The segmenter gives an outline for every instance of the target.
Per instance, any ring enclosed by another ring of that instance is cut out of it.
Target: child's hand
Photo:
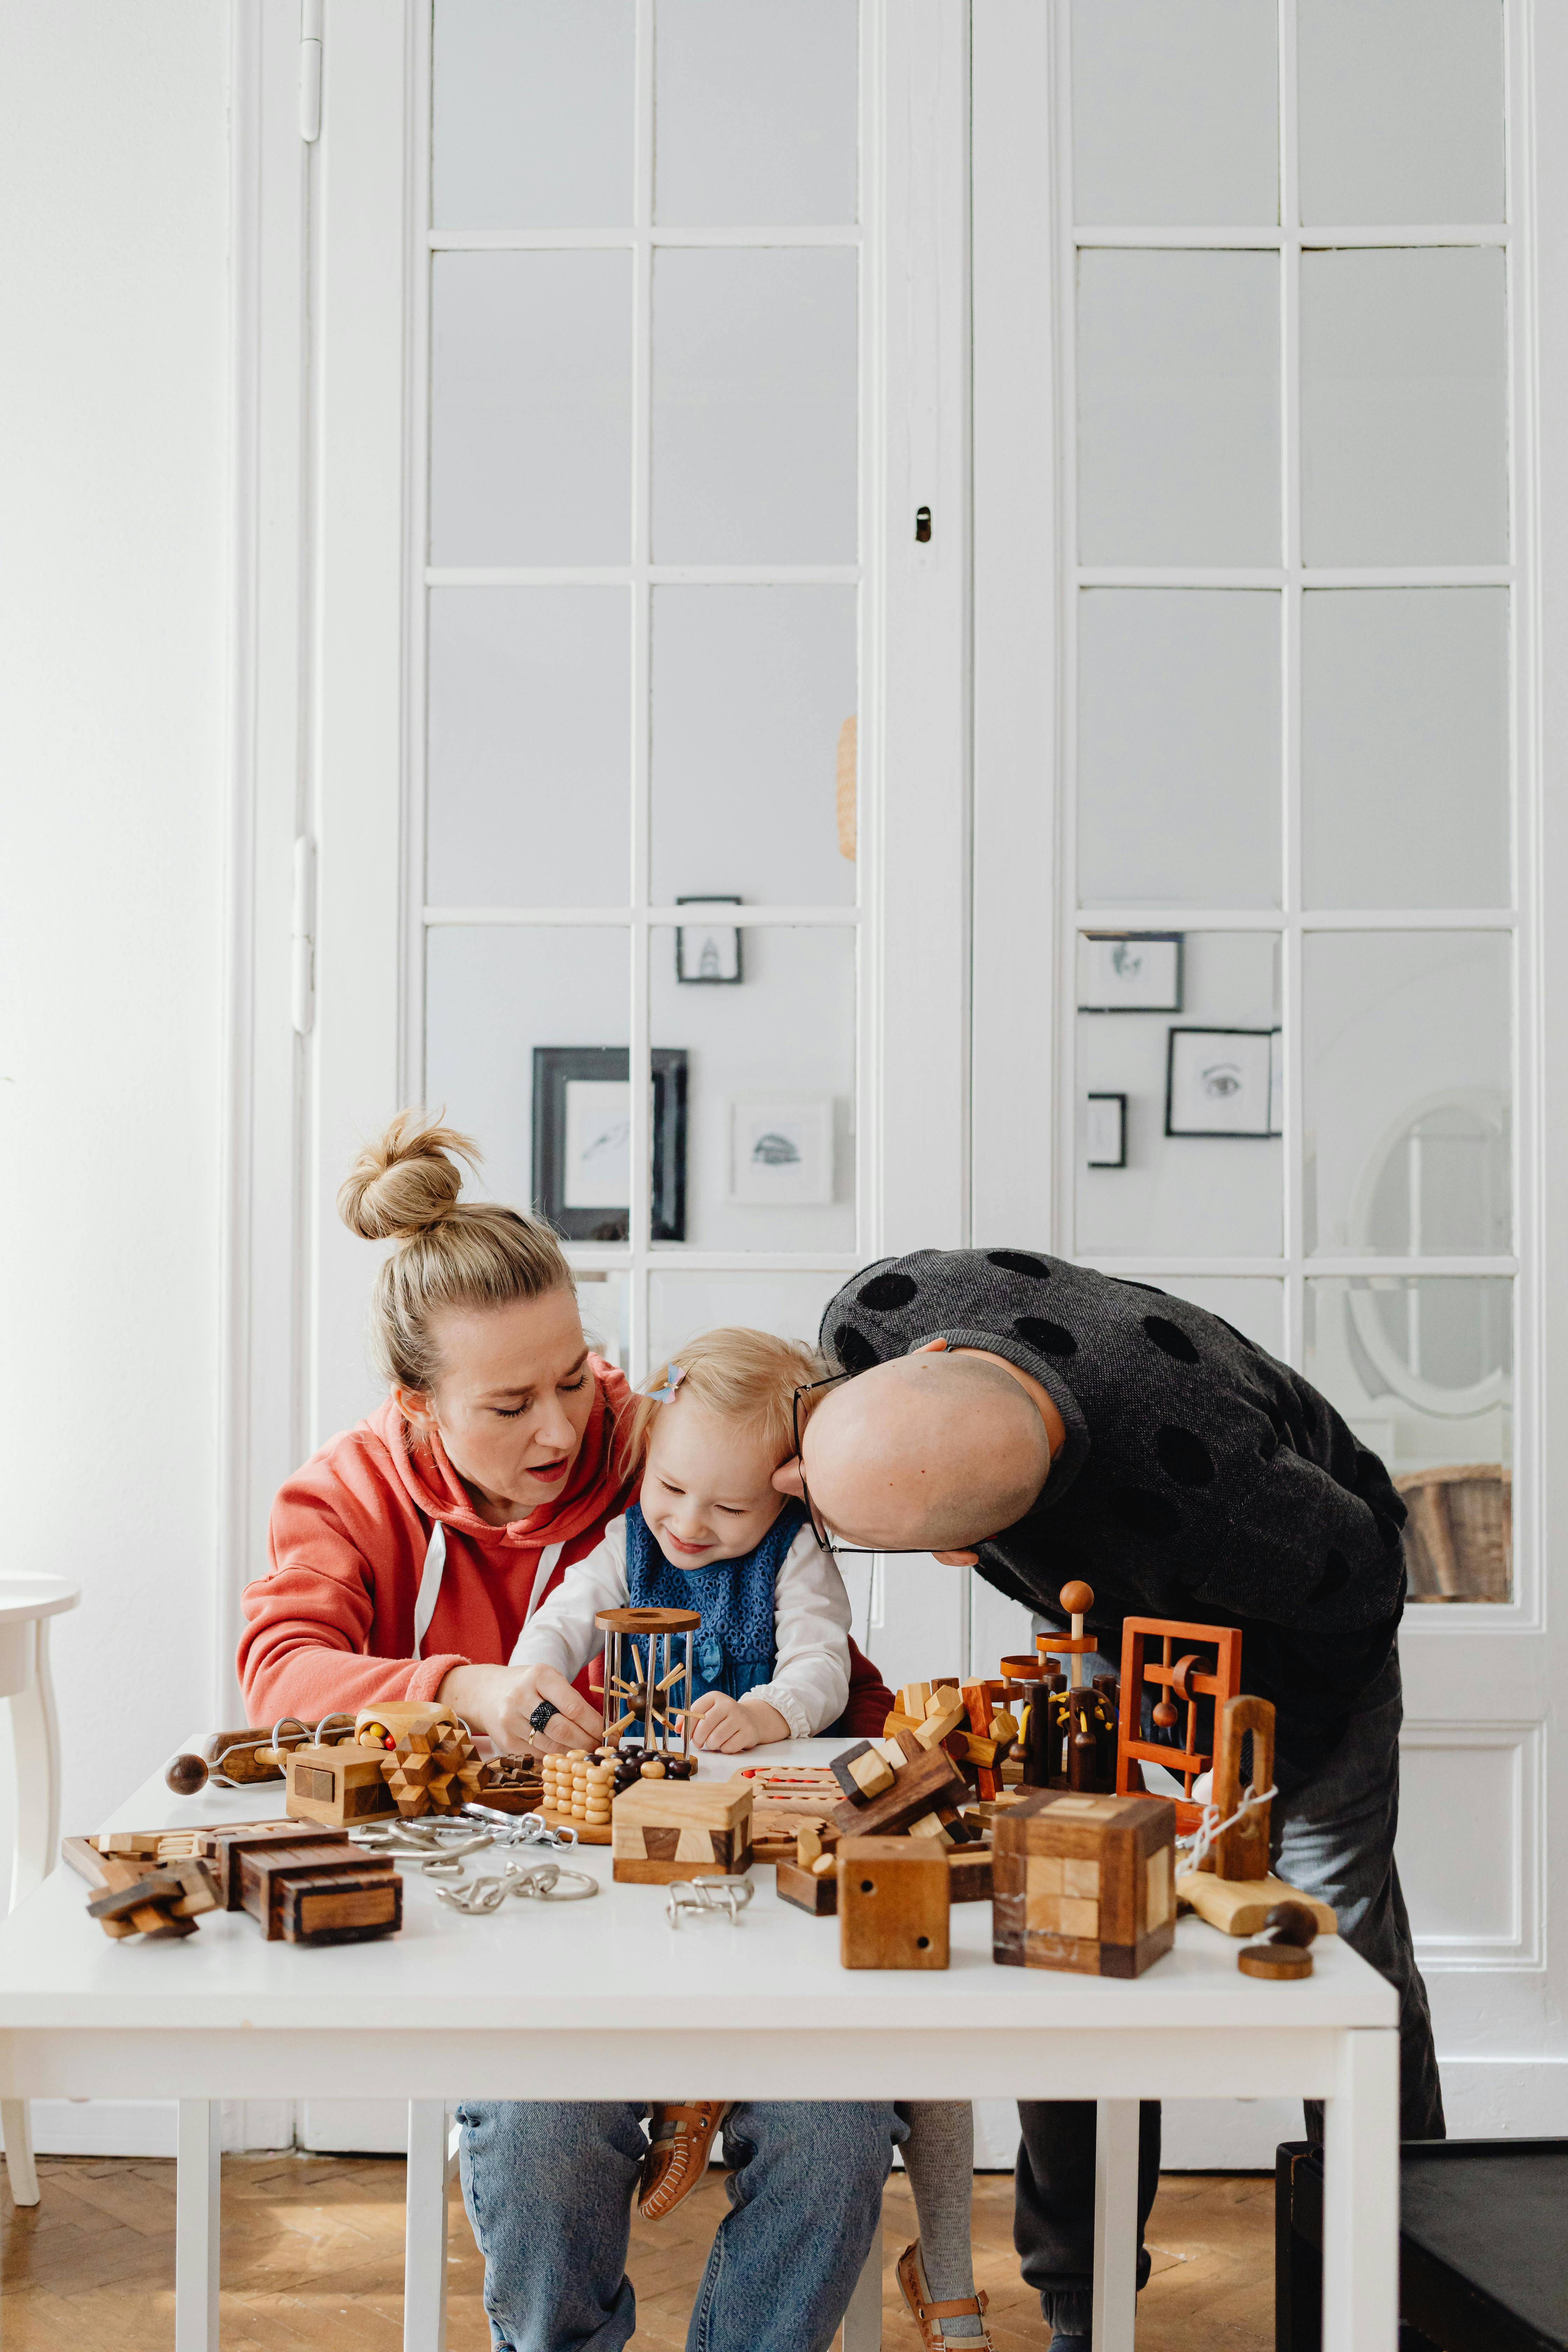
[[[786,1719],[768,1703],[753,1698],[736,1699],[713,1691],[700,1696],[690,1710],[692,1748],[711,1752],[738,1752],[760,1745],[785,1741],[792,1736]]]

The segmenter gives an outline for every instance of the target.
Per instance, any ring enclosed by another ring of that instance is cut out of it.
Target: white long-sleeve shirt
[[[840,1572],[807,1523],[803,1525],[778,1570],[774,1585],[774,1679],[744,1694],[770,1704],[787,1721],[791,1738],[811,1738],[838,1718],[847,1701],[850,1675],[848,1646],[852,1611]],[[624,1517],[606,1524],[603,1539],[591,1554],[566,1569],[562,1582],[523,1629],[511,1654],[511,1664],[550,1665],[571,1682],[604,1643],[595,1621],[597,1611],[628,1606]]]

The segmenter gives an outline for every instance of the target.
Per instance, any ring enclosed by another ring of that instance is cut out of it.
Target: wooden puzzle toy
[[[782,1899],[816,1917],[837,1916],[837,1850],[827,1849],[811,1864],[785,1860],[779,1863],[775,1874],[776,1891]],[[945,1856],[949,1880],[950,1906],[993,1899],[993,1857],[989,1847],[967,1846],[955,1849]]]
[[[165,1771],[165,1783],[175,1794],[195,1795],[210,1781],[216,1787],[240,1787],[278,1780],[283,1776],[276,1733],[252,1727],[213,1734],[199,1751],[176,1755]],[[285,1748],[308,1742],[313,1734],[302,1724],[283,1731],[282,1743]]]
[[[736,1782],[639,1780],[614,1801],[612,1815],[613,1877],[619,1882],[666,1885],[701,1874],[741,1874],[751,1865],[753,1799],[750,1786]]]
[[[624,1608],[599,1612],[594,1622],[605,1635],[603,1668],[604,1747],[614,1748],[635,1727],[639,1728],[646,1759],[689,1753],[689,1708],[695,1685],[693,1637],[701,1622],[700,1612],[675,1609]]]
[[[1171,1948],[1174,1937],[1174,1806],[1154,1798],[1037,1790],[995,1817],[993,1825],[993,1946],[996,1963],[1120,1977],[1138,1976]]]
[[[668,1883],[666,1909],[670,1924],[679,1927],[684,1917],[724,1916],[731,1927],[738,1923],[740,1912],[751,1903],[754,1891],[752,1882],[745,1876],[706,1876],[692,1881],[679,1880]]]
[[[927,1748],[919,1742],[918,1733],[902,1732],[875,1751],[868,1741],[836,1760],[835,1770],[844,1787],[843,1768],[849,1768],[862,1752],[875,1752],[891,1765],[890,1748],[901,1759],[892,1766],[890,1783],[871,1797],[845,1797],[828,1817],[840,1834],[879,1836],[909,1830],[915,1822],[935,1814],[945,1837],[970,1794],[968,1785],[954,1761],[941,1745]]]
[[[1184,1795],[1177,1804],[1177,1826],[1184,1834],[1197,1830],[1203,1808],[1193,1797],[1194,1782],[1214,1764],[1213,1745],[1202,1746],[1202,1700],[1212,1701],[1215,1722],[1226,1702],[1239,1693],[1241,1635],[1234,1628],[1130,1617],[1124,1621],[1116,1788],[1121,1795],[1132,1792],[1134,1766],[1144,1761],[1159,1765],[1182,1780]],[[1170,1734],[1181,1727],[1181,1738],[1145,1740],[1142,1736],[1143,1697],[1149,1687],[1158,1692],[1151,1717],[1156,1732]],[[1156,1643],[1162,1653],[1156,1660],[1149,1654]]]
[[[828,1767],[768,1765],[739,1768],[735,1776],[753,1783],[760,1800],[784,1802],[799,1801],[811,1806],[831,1807],[838,1802],[843,1792],[834,1771]]]
[[[1228,1699],[1220,1710],[1211,1800],[1201,1811],[1199,1831],[1181,1840],[1190,1852],[1176,1878],[1177,1899],[1223,1932],[1238,1937],[1258,1933],[1274,1906],[1288,1902],[1302,1907],[1313,1917],[1316,1931],[1334,1933],[1337,1918],[1331,1907],[1288,1885],[1269,1873],[1275,1709],[1271,1703],[1248,1694]],[[1242,1757],[1247,1739],[1251,1744],[1251,1769],[1246,1787],[1242,1783]]]
[[[1318,1924],[1310,1908],[1299,1902],[1288,1901],[1276,1904],[1268,1912],[1263,1925],[1273,1931],[1260,1943],[1247,1946],[1237,1954],[1237,1968],[1241,1972],[1256,1978],[1276,1980],[1297,1980],[1312,1975],[1313,1964],[1309,1948],[1318,1933]]]
[[[580,1843],[608,1844],[611,1841],[610,1808],[615,1799],[642,1780],[679,1782],[696,1776],[696,1757],[673,1754],[646,1756],[640,1746],[626,1748],[577,1749],[542,1759],[542,1801],[537,1809],[543,1822],[552,1829],[574,1829]]]
[[[401,1924],[402,1881],[391,1864],[368,1856],[331,1828],[285,1821],[174,1832],[111,1832],[96,1841],[73,1837],[63,1842],[62,1856],[86,1881],[91,1892],[89,1911],[110,1935],[187,1936],[208,1910],[246,1910],[257,1919],[268,1939],[324,1944],[363,1940],[395,1932]]]
[[[841,1840],[837,1852],[837,1910],[840,1933],[840,1965],[851,1969],[941,1969],[949,1966],[950,1877],[945,1855],[907,1837],[849,1836]]]

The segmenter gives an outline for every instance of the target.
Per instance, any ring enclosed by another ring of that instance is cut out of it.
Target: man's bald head
[[[805,1433],[805,1474],[814,1504],[835,1533],[869,1549],[946,1550],[966,1549],[1016,1523],[1034,1502],[1048,1475],[1051,1450],[1041,1414],[1022,1386],[997,1365],[963,1352],[920,1350],[877,1366],[823,1393]]]

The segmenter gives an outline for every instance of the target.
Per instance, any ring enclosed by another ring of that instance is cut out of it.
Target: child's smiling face
[[[678,1567],[694,1569],[747,1554],[761,1542],[785,1499],[770,1484],[778,1462],[775,1450],[762,1437],[711,1412],[689,1391],[659,1409],[652,1427],[639,1501],[644,1518],[666,1559]]]

